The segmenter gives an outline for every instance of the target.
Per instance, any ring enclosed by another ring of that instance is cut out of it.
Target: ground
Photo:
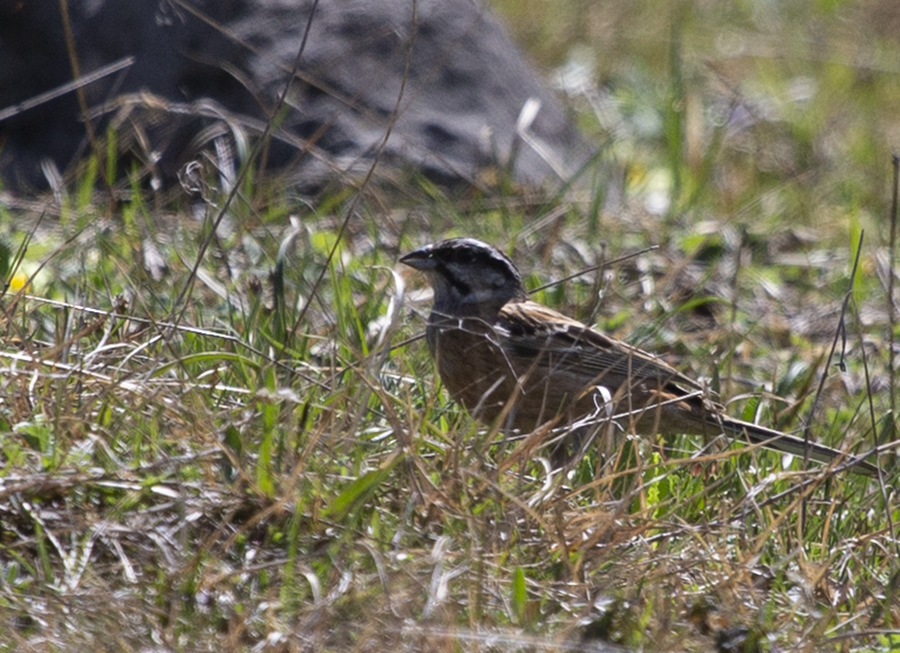
[[[250,166],[232,194],[206,169],[202,199],[175,188],[156,191],[88,159],[55,197],[2,197],[0,271],[12,281],[0,302],[0,641],[3,650],[614,650],[893,650],[900,636],[897,470],[892,451],[878,459],[884,474],[876,481],[692,436],[669,440],[609,436],[562,470],[554,470],[535,441],[480,427],[443,393],[420,335],[429,304],[424,280],[397,265],[398,255],[437,238],[465,234],[491,241],[517,261],[531,289],[605,262],[607,266],[534,293],[537,299],[655,353],[722,393],[730,414],[812,437],[835,447],[862,452],[894,440],[896,306],[891,151],[897,146],[896,19],[887,2],[729,3],[622,4],[533,2],[511,17],[513,32],[551,77],[559,65],[588,74],[589,87],[566,85],[583,127],[602,148],[595,165],[559,194],[516,188],[499,171],[480,188],[448,191],[410,174],[300,199],[275,176]]]

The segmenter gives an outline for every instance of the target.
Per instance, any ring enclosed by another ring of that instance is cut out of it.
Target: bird
[[[614,421],[624,429],[642,436],[723,433],[731,438],[848,469],[871,478],[879,475],[876,465],[823,445],[728,416],[703,384],[682,373],[658,357],[616,339],[529,298],[520,273],[512,260],[493,246],[468,236],[431,243],[402,256],[399,262],[424,273],[433,291],[433,307],[427,320],[426,341],[442,382],[454,400],[463,405],[477,421],[529,434],[542,427],[557,427]]]

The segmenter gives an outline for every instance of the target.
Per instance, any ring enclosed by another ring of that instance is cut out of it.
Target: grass
[[[212,171],[202,171],[203,202],[176,190],[151,192],[134,173],[111,202],[96,177],[120,178],[95,159],[76,171],[43,213],[11,204],[0,208],[5,241],[0,268],[11,282],[0,315],[0,642],[2,650],[531,650],[601,650],[605,644],[653,650],[896,650],[900,636],[897,474],[893,456],[883,456],[884,479],[871,482],[758,450],[738,452],[687,435],[670,441],[608,437],[558,474],[531,440],[483,430],[441,391],[422,341],[396,346],[421,332],[428,304],[421,279],[397,269],[397,255],[436,238],[465,233],[497,243],[519,263],[530,287],[654,245],[658,248],[536,294],[538,299],[654,352],[721,389],[733,415],[798,431],[809,418],[818,441],[860,451],[896,438],[889,310],[889,159],[877,134],[892,127],[892,74],[804,56],[811,39],[783,39],[797,17],[817,21],[839,55],[847,46],[839,6],[793,7],[763,28],[748,2],[734,16],[684,11],[605,14],[626,47],[613,63],[599,41],[607,103],[581,115],[587,129],[616,134],[603,162],[623,174],[590,175],[562,197],[521,193],[501,179],[496,189],[456,196],[421,179],[337,190],[297,203],[271,173],[251,172],[216,228],[227,194]],[[709,24],[772,51],[703,61],[715,43]],[[724,127],[720,117],[746,111],[754,117],[744,129]],[[893,44],[875,33],[869,42],[874,57]],[[859,271],[850,277],[857,244],[864,230]],[[798,79],[819,90],[798,101]],[[837,357],[827,366],[827,354],[840,327]]]

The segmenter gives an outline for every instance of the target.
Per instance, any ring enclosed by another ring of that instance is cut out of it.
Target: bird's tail
[[[737,419],[722,416],[721,419],[715,421],[715,425],[725,430],[728,435],[735,439],[761,445],[768,448],[801,457],[808,456],[809,459],[826,464],[835,464],[854,472],[874,478],[878,478],[878,470],[876,466],[854,456],[826,446],[812,442],[808,442],[803,439]]]

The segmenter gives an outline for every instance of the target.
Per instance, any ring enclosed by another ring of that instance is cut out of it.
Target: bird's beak
[[[432,256],[432,250],[431,246],[425,246],[401,257],[399,261],[404,264],[418,270],[428,270],[436,267],[436,263]]]

